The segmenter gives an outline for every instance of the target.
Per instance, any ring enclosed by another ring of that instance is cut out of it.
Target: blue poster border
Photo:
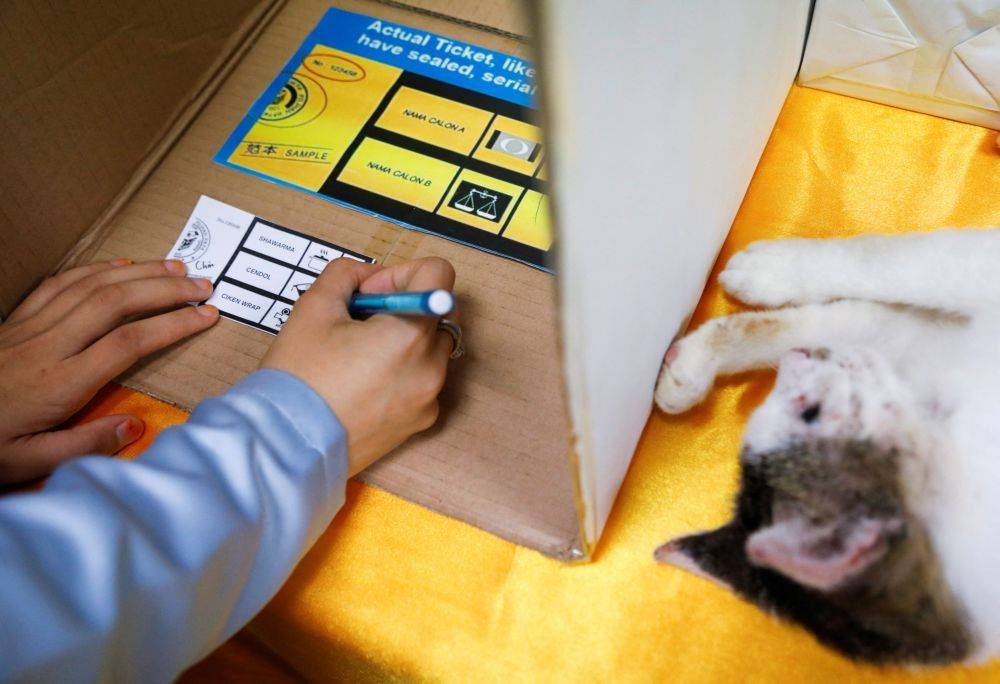
[[[482,74],[489,73],[518,81],[520,73],[508,73],[503,67],[514,62],[519,70],[534,70],[532,63],[524,59],[438,34],[370,16],[330,7],[266,89],[262,92],[213,158],[214,162],[272,183],[312,195],[373,217],[425,233],[440,235],[437,232],[322,193],[316,192],[276,177],[230,162],[230,157],[286,83],[289,74],[294,73],[313,50],[319,44],[508,102],[529,109],[535,109],[534,81],[527,76],[523,77],[531,92],[527,93],[482,79]],[[410,58],[411,50],[447,58],[457,69],[451,71]],[[362,35],[393,43],[403,46],[401,55],[371,47],[371,41],[359,42]],[[550,271],[550,267],[529,262],[475,243],[448,237],[463,244]],[[425,48],[397,37],[401,35],[427,37]],[[435,51],[434,46],[439,39],[447,41],[448,51]],[[369,32],[377,21],[381,31]],[[479,57],[471,59],[455,52]],[[472,77],[459,72],[463,67]]]

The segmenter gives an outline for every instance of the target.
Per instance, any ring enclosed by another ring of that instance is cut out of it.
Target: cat
[[[681,413],[705,398],[716,376],[777,366],[774,390],[747,421],[740,455],[741,479],[732,520],[721,528],[672,540],[657,549],[654,558],[718,582],[767,611],[805,627],[823,643],[855,659],[877,663],[934,664],[983,661],[1000,653],[1000,348],[1000,229],[943,230],[930,233],[821,240],[793,239],[757,242],[732,257],[718,278],[725,291],[746,304],[776,308],[711,319],[667,349],[655,392],[656,403],[667,413]]]

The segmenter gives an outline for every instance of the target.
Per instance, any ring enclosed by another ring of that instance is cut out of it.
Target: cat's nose
[[[800,414],[800,419],[807,424],[812,424],[819,418],[821,411],[821,403],[814,403],[805,408]]]
[[[671,540],[658,547],[654,553],[654,559],[658,562],[666,564],[673,564],[681,552],[680,545],[677,540]]]

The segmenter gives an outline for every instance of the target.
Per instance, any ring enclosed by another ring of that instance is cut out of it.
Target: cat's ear
[[[755,569],[750,566],[745,555],[744,547],[747,537],[746,531],[737,524],[732,523],[716,530],[674,539],[664,544],[655,551],[654,556],[658,562],[674,566],[715,582],[740,593],[746,593],[750,588]]]
[[[828,591],[861,574],[884,557],[888,550],[890,537],[902,530],[903,522],[898,518],[881,519],[864,517],[837,525],[818,528],[798,518],[794,518],[768,526],[753,533],[746,541],[746,556],[753,565],[774,570],[802,585],[823,591]]]

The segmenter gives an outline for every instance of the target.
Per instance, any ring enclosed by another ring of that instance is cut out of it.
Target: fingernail
[[[123,266],[132,264],[134,262],[130,259],[126,258],[119,258],[111,261],[110,260],[110,264],[115,267]]]
[[[197,278],[193,279],[199,289],[209,293],[212,289],[212,282],[205,278]]]
[[[206,317],[213,318],[218,316],[218,310],[216,306],[210,305],[203,305],[195,307],[197,312],[201,315]]]
[[[140,437],[144,429],[144,424],[140,420],[133,418],[127,418],[116,426],[116,435],[120,444],[124,445],[132,442]]]
[[[163,261],[165,268],[169,273],[177,275],[184,275],[187,271],[186,265],[182,261],[173,259]]]

